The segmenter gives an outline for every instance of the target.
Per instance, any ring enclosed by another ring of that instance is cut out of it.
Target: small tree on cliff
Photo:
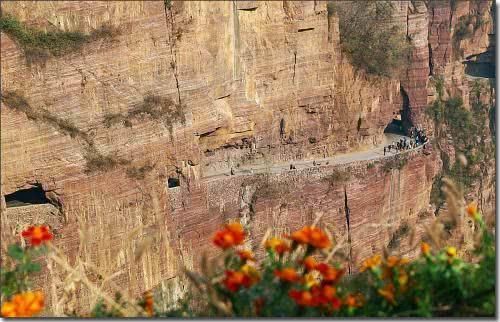
[[[328,9],[329,14],[336,14],[339,18],[339,25],[342,51],[347,54],[354,66],[367,72],[372,74],[391,77],[397,75],[408,59],[411,48],[410,44],[405,35],[397,25],[391,23],[392,17],[394,10],[394,4],[389,1],[379,1],[373,2],[357,1],[341,1],[337,2],[329,2]]]

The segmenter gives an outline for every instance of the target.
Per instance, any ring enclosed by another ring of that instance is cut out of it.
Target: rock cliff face
[[[398,1],[393,22],[403,27],[414,46],[406,72],[400,80],[376,77],[354,70],[340,49],[338,17],[328,13],[326,1],[290,1],[174,2],[151,1],[137,2],[48,1],[42,2],[2,2],[2,14],[11,14],[26,24],[39,29],[90,32],[107,24],[119,31],[111,39],[88,41],[79,51],[48,60],[42,64],[27,64],[24,52],[11,36],[1,32],[1,81],[3,98],[1,108],[1,196],[39,185],[62,210],[62,215],[47,219],[56,229],[55,244],[62,249],[70,263],[108,291],[118,286],[130,297],[151,288],[172,286],[180,294],[182,266],[196,267],[200,252],[211,252],[210,236],[223,222],[239,217],[251,231],[251,246],[257,246],[269,226],[277,235],[311,222],[320,213],[322,222],[344,245],[345,262],[353,272],[363,258],[388,246],[399,226],[412,225],[419,235],[432,214],[428,215],[431,186],[442,165],[437,149],[409,153],[403,167],[391,169],[389,160],[317,167],[307,170],[238,176],[216,175],[234,168],[328,157],[348,152],[370,149],[382,142],[384,129],[402,108],[411,122],[433,128],[423,112],[435,95],[428,76],[443,75],[449,95],[458,93],[467,103],[470,89],[461,60],[491,50],[488,35],[492,29],[490,2],[449,2]],[[65,289],[67,272],[52,263],[37,280],[48,291],[53,315],[63,314],[72,300]],[[12,240],[20,226],[39,221],[23,219],[14,208],[7,208],[2,197],[2,241]],[[455,41],[453,37],[456,26],[469,14],[484,22],[473,29],[473,37]],[[486,206],[494,205],[494,181],[491,167],[477,190]],[[78,305],[87,309],[96,296],[76,282]],[[393,250],[413,255],[410,240],[392,242]],[[336,171],[351,173],[348,179],[338,179]],[[40,210],[41,218],[47,218],[50,212]]]

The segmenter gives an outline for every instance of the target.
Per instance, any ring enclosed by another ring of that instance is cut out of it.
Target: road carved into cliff
[[[400,152],[386,152],[384,156],[384,146],[394,141],[398,141],[403,138],[409,139],[409,137],[392,133],[386,135],[385,141],[372,149],[368,150],[348,153],[336,155],[332,157],[326,158],[305,160],[289,161],[285,163],[274,164],[270,167],[266,164],[258,164],[249,166],[245,166],[233,169],[233,174],[231,174],[231,169],[227,169],[220,171],[206,171],[202,177],[205,180],[216,180],[228,176],[249,175],[254,174],[265,173],[276,174],[289,171],[303,170],[309,168],[313,168],[322,166],[341,165],[359,161],[378,161],[385,158],[389,158],[395,155],[404,154],[416,150],[422,149],[423,146],[421,145],[413,149],[407,150]],[[290,164],[293,164],[294,170],[290,169]]]

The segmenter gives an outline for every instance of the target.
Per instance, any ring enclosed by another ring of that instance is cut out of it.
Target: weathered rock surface
[[[266,176],[230,177],[220,180],[203,179],[212,172],[245,164],[281,162],[331,156],[340,153],[371,148],[382,141],[384,128],[403,107],[414,123],[431,127],[423,112],[433,97],[428,75],[444,74],[447,90],[467,98],[471,84],[464,80],[464,65],[452,55],[453,27],[460,17],[477,11],[487,19],[491,3],[482,1],[476,7],[460,0],[453,9],[448,2],[398,1],[394,22],[407,32],[414,46],[406,73],[400,80],[375,77],[354,70],[340,51],[338,17],[328,15],[325,1],[172,2],[172,8],[165,8],[163,1],[125,2],[47,1],[43,2],[2,2],[2,10],[37,28],[87,32],[109,23],[121,32],[111,40],[86,43],[81,51],[48,60],[44,65],[27,65],[22,49],[8,35],[1,33],[1,93],[17,91],[35,111],[46,111],[57,123],[34,119],[2,101],[1,110],[1,196],[40,182],[44,190],[56,192],[64,212],[62,227],[56,231],[55,244],[63,250],[70,264],[78,267],[106,290],[118,289],[133,297],[148,289],[172,284],[180,293],[179,278],[182,266],[195,267],[203,250],[213,254],[209,237],[223,222],[238,217],[250,228],[251,246],[257,246],[269,226],[277,235],[311,222],[317,214],[322,214],[321,224],[333,232],[341,243],[351,236],[351,246],[344,249],[353,272],[363,258],[386,247],[396,229],[406,222],[415,228],[419,236],[430,217],[426,216],[432,183],[442,164],[436,151],[412,153],[404,168],[388,170],[382,163],[369,168],[367,162],[349,165],[350,179],[341,183],[329,180],[333,166]],[[37,282],[45,287],[51,303],[70,301],[62,295],[67,273],[55,265],[44,271]],[[488,51],[489,21],[474,31],[474,37],[459,42],[464,57]],[[153,96],[179,107],[182,117],[169,112],[155,116],[133,113]],[[12,239],[19,223],[11,209],[2,212],[2,244]],[[114,168],[88,173],[90,147],[101,157],[117,161]],[[479,190],[486,206],[494,196],[494,180],[488,171]],[[78,305],[86,310],[97,296],[77,283]],[[394,250],[413,255],[409,241],[402,241]],[[80,133],[72,137],[60,126],[66,122],[74,125]],[[180,178],[180,187],[167,188],[167,178]],[[62,315],[64,304],[51,306],[55,315]],[[109,124],[110,117],[118,115],[121,121]]]

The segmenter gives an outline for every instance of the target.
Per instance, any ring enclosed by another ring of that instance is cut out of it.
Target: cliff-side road
[[[251,174],[266,173],[266,172],[275,174],[280,172],[297,170],[306,168],[330,165],[337,165],[360,161],[377,160],[395,155],[422,148],[422,144],[413,149],[399,152],[394,151],[383,153],[383,148],[393,142],[403,138],[411,139],[409,137],[391,133],[386,133],[384,142],[372,149],[364,151],[360,151],[342,154],[327,158],[305,160],[301,160],[277,164],[270,166],[267,164],[260,164],[235,168],[233,167],[234,175],[246,175]],[[206,180],[216,180],[221,177],[231,175],[230,170],[217,172],[213,171],[205,173],[203,178]],[[291,170],[290,167],[291,163],[296,169]]]

